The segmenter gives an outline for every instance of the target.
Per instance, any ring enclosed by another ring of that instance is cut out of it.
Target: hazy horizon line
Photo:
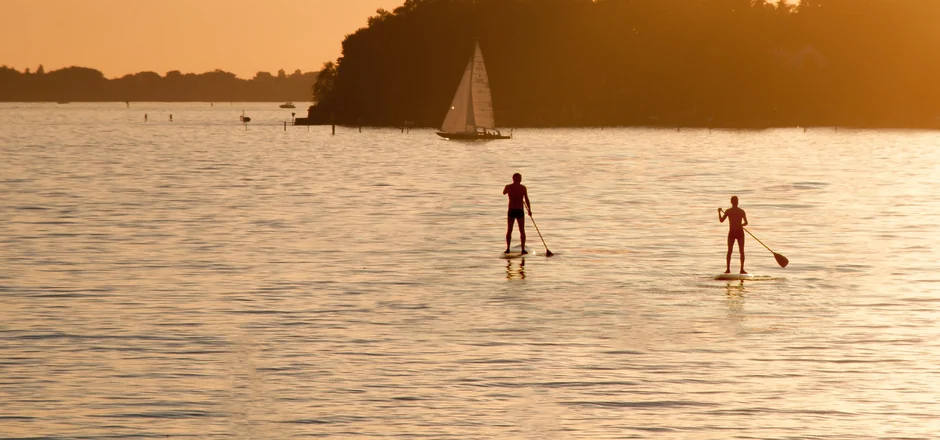
[[[220,68],[209,70],[202,72],[186,72],[176,69],[170,70],[163,73],[153,70],[142,70],[121,75],[115,76],[108,76],[103,70],[93,67],[77,65],[70,65],[57,68],[46,68],[44,63],[41,63],[35,67],[25,67],[21,69],[11,65],[4,64],[0,64],[0,69],[7,68],[18,72],[25,75],[28,70],[30,75],[36,74],[39,68],[42,66],[45,74],[70,68],[78,68],[95,70],[102,73],[105,78],[109,80],[122,78],[128,76],[143,73],[155,73],[165,78],[169,72],[179,72],[183,75],[200,75],[208,73],[219,72],[231,73],[239,79],[246,80],[251,80],[259,73],[268,73],[276,78],[282,69],[288,77],[298,71],[302,74],[313,73],[318,73],[320,70],[311,70],[307,71],[297,68],[292,71],[282,68],[274,71],[258,70],[250,77],[243,76],[231,71]]]

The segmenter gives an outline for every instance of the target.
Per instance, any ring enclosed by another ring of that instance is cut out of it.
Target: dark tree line
[[[439,127],[477,38],[486,60],[499,126],[642,125],[755,127],[809,125],[836,125],[874,127],[935,127],[940,121],[940,0],[803,0],[798,4],[758,0],[409,0],[393,11],[378,10],[365,27],[346,37],[341,58],[323,67],[328,72],[314,87],[316,105],[310,108],[310,119],[324,123],[332,112],[339,123],[397,125],[408,119],[425,126]]]
[[[162,76],[154,72],[142,72],[108,80],[99,70],[82,67],[70,67],[48,72],[41,65],[34,73],[27,69],[23,72],[2,65],[0,69],[0,101],[11,102],[35,102],[78,101],[82,102],[121,101],[155,101],[160,102],[203,101],[306,101],[310,99],[311,88],[317,79],[317,73],[296,71],[290,75],[282,70],[276,75],[266,72],[259,72],[250,80],[239,79],[235,74],[219,70],[200,74],[184,73],[171,71]]]

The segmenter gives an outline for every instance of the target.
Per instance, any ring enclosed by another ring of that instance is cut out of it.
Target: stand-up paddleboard
[[[521,254],[522,248],[518,245],[517,245],[510,248],[510,253],[501,253],[501,258],[508,259],[517,258],[521,258],[527,256],[532,256],[536,254],[531,247],[527,246],[526,247],[527,254]]]
[[[722,273],[715,276],[714,279],[717,280],[723,280],[732,281],[739,280],[762,281],[778,279],[771,276],[750,274]]]
[[[727,273],[723,273],[715,276],[715,280],[749,280],[755,277],[753,274],[743,274]]]

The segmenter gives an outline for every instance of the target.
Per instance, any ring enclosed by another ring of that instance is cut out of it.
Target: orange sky
[[[259,70],[275,73],[278,69],[316,71],[323,62],[337,59],[344,36],[366,25],[367,19],[380,7],[390,10],[403,4],[405,0],[0,0],[0,64],[22,70],[28,67],[33,70],[41,63],[47,71],[73,65],[96,68],[110,78],[148,70],[163,74],[171,70],[199,73],[219,68],[249,79]]]

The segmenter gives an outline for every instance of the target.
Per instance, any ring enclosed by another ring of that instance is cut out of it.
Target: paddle
[[[789,264],[789,260],[784,256],[780,254],[775,252],[771,249],[747,229],[743,228],[745,232],[747,232],[750,236],[756,240],[764,247],[773,254],[776,261],[783,269]],[[723,212],[725,211],[718,208]]]
[[[743,228],[750,236],[756,240],[762,245],[769,251],[773,254],[776,261],[782,268],[785,268],[789,263],[788,259],[784,256],[780,254],[775,252],[771,249],[755,236],[751,232],[745,228]]]
[[[546,250],[546,257],[550,257],[554,255],[547,247],[547,245],[544,240],[534,219],[531,214],[530,209],[529,212],[529,216],[532,222],[535,227],[540,238]]]

